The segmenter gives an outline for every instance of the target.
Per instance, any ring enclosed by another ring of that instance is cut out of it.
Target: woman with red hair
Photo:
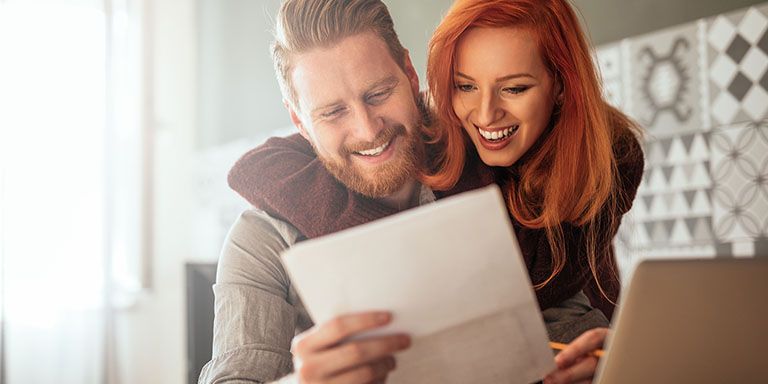
[[[587,42],[574,11],[566,0],[458,0],[450,9],[430,40],[428,61],[429,105],[433,124],[425,124],[423,131],[430,155],[420,180],[435,190],[438,198],[493,182],[501,186],[524,258],[542,311],[584,291],[592,304],[610,318],[620,290],[612,243],[623,215],[629,210],[643,172],[643,156],[637,137],[641,130],[623,114],[605,102]],[[327,183],[329,192],[338,181],[324,171],[319,161],[309,165],[312,150],[307,142],[272,140],[245,155],[230,172],[230,186],[257,207],[292,223],[307,222],[306,227],[297,226],[309,238],[332,231],[313,227],[313,222],[340,223],[333,231],[355,223],[356,208],[371,204],[353,193],[335,197],[327,194],[323,205],[302,197],[296,177],[285,177],[286,164],[312,176],[314,184]],[[548,382],[581,381],[592,377],[597,361],[586,353],[600,346],[607,332],[603,327],[578,337],[556,360],[560,369],[547,378]],[[265,196],[255,185],[262,183],[279,186],[282,191],[298,191],[299,195]],[[375,214],[386,210],[366,210],[366,222]],[[279,162],[281,174],[268,171]],[[305,162],[295,160],[294,152],[300,152]],[[342,211],[326,208],[344,206]]]
[[[590,272],[597,282],[597,288],[607,299],[614,300],[597,277],[614,234],[602,232],[613,227],[630,206],[642,172],[642,153],[635,136],[640,131],[630,119],[604,101],[587,42],[571,7],[563,0],[458,0],[436,30],[430,43],[427,75],[436,118],[441,120],[429,130],[431,138],[442,148],[434,173],[425,177],[426,183],[439,190],[453,188],[464,170],[469,142],[486,165],[505,168],[507,175],[501,177],[510,213],[522,227],[544,230],[552,251],[553,268],[549,277],[535,284],[540,287],[546,285],[567,265],[562,224],[574,225],[584,230],[586,254]],[[628,175],[620,165],[626,165],[632,173]]]
[[[591,51],[574,11],[566,0],[457,0],[437,28],[430,42],[427,75],[435,118],[440,119],[428,133],[442,150],[433,174],[424,178],[435,189],[451,189],[466,170],[467,158],[477,154],[485,165],[501,168],[496,181],[503,187],[511,217],[518,226],[518,236],[538,236],[548,242],[551,265],[548,277],[532,281],[539,291],[581,281],[589,292],[593,303],[610,316],[619,288],[612,243],[622,216],[629,210],[642,174],[643,158],[637,137],[641,131],[628,117],[606,103],[601,94],[600,81],[592,60]],[[567,367],[569,351],[559,358],[560,367]],[[552,378],[567,376],[567,372],[558,372]],[[579,341],[584,344],[591,335]]]

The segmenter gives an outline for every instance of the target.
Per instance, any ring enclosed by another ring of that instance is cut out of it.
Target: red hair
[[[604,297],[605,293],[597,278],[597,267],[604,262],[613,235],[605,232],[621,215],[617,210],[617,204],[623,197],[618,187],[616,159],[613,149],[615,136],[637,131],[634,124],[624,115],[604,102],[597,72],[592,61],[591,50],[572,7],[564,0],[457,0],[434,32],[429,45],[427,78],[437,121],[428,131],[431,141],[437,143],[442,150],[436,160],[435,173],[424,177],[424,181],[435,189],[449,189],[456,184],[464,168],[466,148],[472,145],[452,107],[456,50],[457,42],[465,31],[474,27],[512,27],[527,29],[537,42],[542,59],[552,76],[562,87],[562,104],[556,106],[550,125],[539,140],[519,162],[519,181],[505,180],[507,205],[512,216],[525,227],[545,229],[552,254],[553,272],[544,282],[534,282],[537,289],[546,285],[562,270],[566,262],[562,223],[568,223],[585,228],[586,251],[591,271]]]

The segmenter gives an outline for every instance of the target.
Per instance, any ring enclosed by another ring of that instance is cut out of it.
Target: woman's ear
[[[555,78],[555,83],[553,88],[554,92],[553,91],[554,97],[554,104],[560,106],[563,104],[564,98],[564,90],[563,83],[559,76]]]

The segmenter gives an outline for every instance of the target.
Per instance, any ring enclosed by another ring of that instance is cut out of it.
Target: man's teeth
[[[515,133],[518,129],[520,125],[515,125],[500,131],[495,131],[491,132],[478,128],[479,133],[487,140],[500,140],[506,138],[511,135]]]
[[[388,147],[389,143],[390,142],[387,142],[382,145],[378,147],[371,149],[363,151],[359,151],[356,153],[366,156],[375,156],[379,155]]]

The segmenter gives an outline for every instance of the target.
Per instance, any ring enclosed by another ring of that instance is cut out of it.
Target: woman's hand
[[[555,360],[557,369],[544,378],[544,384],[579,383],[591,383],[596,371],[598,358],[591,353],[602,348],[606,338],[610,331],[608,328],[596,328],[585,332],[570,343],[566,348],[556,355]]]

